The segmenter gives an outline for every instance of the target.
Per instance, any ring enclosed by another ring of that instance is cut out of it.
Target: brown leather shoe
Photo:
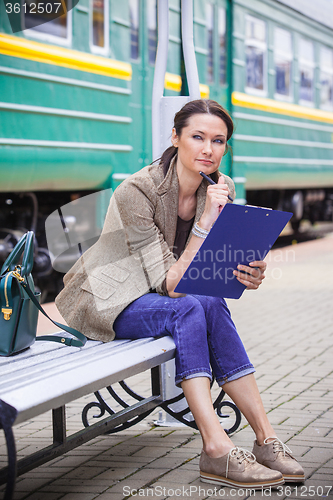
[[[284,480],[282,474],[277,471],[273,471],[257,463],[253,454],[245,449],[235,447],[228,452],[230,453],[218,458],[211,458],[202,450],[199,464],[200,468],[200,475],[201,481],[209,483],[216,484],[238,488],[242,488],[246,487],[254,489],[259,489],[267,487],[273,487],[284,484]]]
[[[256,441],[254,442],[253,453],[259,463],[271,469],[281,472],[286,482],[304,482],[304,471],[302,467],[292,455],[291,451],[278,437],[270,437],[265,439],[264,444],[259,446]],[[268,443],[267,440],[273,440]]]

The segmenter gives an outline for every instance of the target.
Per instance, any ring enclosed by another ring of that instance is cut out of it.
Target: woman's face
[[[217,116],[206,113],[192,115],[189,120],[187,126],[182,129],[180,136],[177,135],[174,128],[172,132],[172,143],[178,150],[177,169],[185,169],[189,172],[198,173],[201,171],[208,175],[217,170],[220,164],[226,148],[227,136],[227,126],[223,120]]]

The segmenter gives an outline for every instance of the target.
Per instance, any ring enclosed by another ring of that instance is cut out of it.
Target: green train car
[[[157,0],[81,0],[78,4],[64,16],[33,28],[28,15],[22,16],[22,31],[12,35],[4,1],[0,5],[0,261],[5,258],[22,232],[28,229],[35,230],[39,247],[36,255],[35,274],[42,284],[52,271],[45,243],[45,219],[51,212],[76,199],[102,189],[114,188],[127,176],[151,162],[151,100],[157,41]],[[303,217],[312,221],[333,219],[333,9],[331,0],[287,0],[194,0],[194,40],[201,95],[220,101],[232,114],[237,128],[232,141],[233,155],[228,154],[221,169],[233,177],[236,184],[237,201],[294,211],[292,223],[296,230]],[[165,95],[175,96],[188,94],[181,45],[181,0],[169,0],[170,35],[167,73],[165,79]]]

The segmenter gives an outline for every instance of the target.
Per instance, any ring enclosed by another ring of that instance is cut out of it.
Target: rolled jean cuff
[[[231,374],[230,376],[226,376],[221,380],[217,380],[218,385],[221,387],[226,383],[231,381],[236,380],[242,377],[255,372],[253,365],[249,365],[236,373]]]
[[[198,377],[206,377],[210,379],[211,382],[212,380],[212,375],[209,373],[205,371],[203,371],[199,372],[191,373],[185,376],[181,377],[177,377],[175,380],[175,384],[177,387],[181,387],[181,382],[184,382],[182,381],[187,380]]]

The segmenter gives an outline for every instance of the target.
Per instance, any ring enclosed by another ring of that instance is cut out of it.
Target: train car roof
[[[277,1],[286,5],[310,18],[328,27],[333,29],[333,0],[277,0]]]

